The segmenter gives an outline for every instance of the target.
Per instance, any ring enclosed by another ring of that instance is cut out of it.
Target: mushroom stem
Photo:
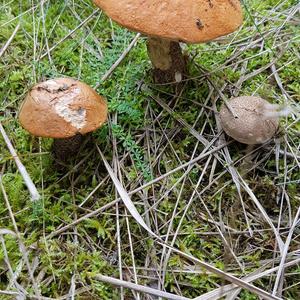
[[[180,82],[183,78],[186,73],[186,61],[184,57],[179,43],[165,39],[149,37],[147,44],[148,54],[152,63],[154,67],[153,74],[155,83]]]
[[[76,134],[75,136],[68,138],[54,139],[53,148],[53,152],[56,159],[62,162],[65,162],[76,155],[81,147],[87,136],[87,135]]]

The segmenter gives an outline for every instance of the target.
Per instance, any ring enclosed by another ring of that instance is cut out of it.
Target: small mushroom
[[[241,97],[233,98],[226,104],[231,108],[232,113],[224,103],[222,106],[220,112],[221,125],[227,135],[242,143],[250,145],[264,143],[273,137],[277,130],[279,125],[279,121],[278,114],[272,112],[272,105],[267,101],[259,97],[247,96],[243,96]]]
[[[186,72],[186,61],[182,53],[179,42],[194,43],[202,43],[233,32],[241,25],[243,19],[241,6],[239,0],[168,0],[164,1],[150,0],[94,0],[94,3],[105,11],[109,17],[121,25],[131,30],[143,33],[149,37],[147,45],[150,59],[154,67],[154,78],[156,82],[161,83],[180,81]]]
[[[90,87],[84,83],[70,78],[57,78],[36,84],[28,93],[21,107],[19,115],[19,119],[22,126],[33,135],[40,137],[54,138],[54,153],[57,158],[61,160],[65,160],[77,153],[84,139],[84,135],[95,130],[103,125],[107,118],[107,105],[105,100]]]

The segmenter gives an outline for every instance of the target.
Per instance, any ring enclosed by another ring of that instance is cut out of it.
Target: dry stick
[[[5,131],[0,121],[0,131],[13,158],[14,159],[20,173],[23,178],[26,185],[30,193],[32,201],[36,201],[40,199],[40,196],[38,192],[36,187],[30,177],[25,167],[22,163],[17,155],[17,154]]]
[[[115,285],[120,286],[131,289],[141,292],[149,294],[171,300],[190,300],[190,298],[179,296],[166,292],[161,291],[148,287],[121,280],[99,274],[94,277],[97,280],[103,282],[109,283]]]
[[[97,89],[103,81],[104,81],[110,77],[110,76],[113,72],[120,64],[128,54],[135,45],[137,41],[141,35],[139,32],[131,42],[127,48],[126,48],[122,54],[111,67],[106,73],[102,76],[101,81],[94,86],[94,89]]]

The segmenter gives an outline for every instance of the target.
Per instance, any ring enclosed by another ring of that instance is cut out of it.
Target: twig
[[[32,180],[25,167],[22,163],[17,155],[17,154],[5,131],[0,121],[0,131],[9,150],[13,158],[14,159],[20,173],[23,178],[26,185],[30,193],[32,201],[36,201],[40,199],[40,196],[38,191]]]

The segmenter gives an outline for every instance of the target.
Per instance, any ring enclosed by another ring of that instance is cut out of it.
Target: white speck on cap
[[[46,85],[53,89],[59,89],[61,86],[61,84],[56,82],[55,80],[48,80],[46,83],[48,84]]]

